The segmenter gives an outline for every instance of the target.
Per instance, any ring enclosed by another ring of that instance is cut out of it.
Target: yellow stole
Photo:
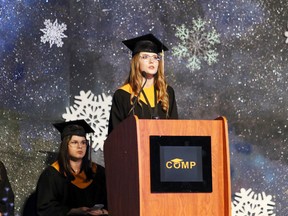
[[[75,185],[77,187],[83,189],[87,187],[91,184],[93,180],[86,181],[86,175],[84,171],[81,171],[81,172],[77,174],[73,173],[72,173],[75,178],[71,183]],[[56,162],[55,162],[50,166],[54,167],[59,173],[60,170],[59,165],[57,160]],[[94,163],[92,163],[92,169],[94,173],[96,173],[97,167],[98,166]]]
[[[154,90],[154,85],[151,85],[153,86],[147,88],[143,88],[143,90],[145,93],[150,104],[152,108],[155,107]],[[132,88],[130,85],[131,84],[126,84],[123,86],[119,88],[131,94],[133,93]],[[140,99],[143,103],[147,104],[147,103],[144,96],[142,95],[144,94],[140,94],[139,100]],[[135,96],[137,96],[136,94]]]

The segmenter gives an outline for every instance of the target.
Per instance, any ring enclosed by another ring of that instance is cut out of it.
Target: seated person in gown
[[[8,178],[7,172],[3,162],[0,161],[0,216],[4,216],[5,215],[10,216],[14,216],[14,194]]]
[[[61,142],[57,160],[43,171],[39,178],[36,189],[37,205],[37,214],[40,216],[53,216],[76,215],[108,215],[107,206],[106,183],[104,168],[98,164],[94,163],[89,160],[89,146],[88,141],[86,138],[86,133],[94,132],[92,128],[83,120],[58,123],[54,124],[61,134]],[[100,203],[103,207],[97,208],[93,206]]]

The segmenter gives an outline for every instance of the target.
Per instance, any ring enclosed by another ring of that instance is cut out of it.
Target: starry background
[[[288,215],[288,207],[287,162],[288,164],[287,133],[288,108],[287,94],[288,66],[286,38],[284,34],[287,29],[288,17],[288,4],[286,0],[148,0],[121,0],[1,0],[0,5],[0,123],[1,141],[0,157],[6,166],[15,195],[15,214],[20,215],[26,199],[35,188],[40,173],[55,157],[58,147],[59,135],[50,123],[62,119],[65,108],[73,104],[73,98],[82,90],[86,91],[90,90],[96,95],[103,94],[112,95],[116,88],[124,82],[129,70],[130,54],[122,44],[122,40],[151,32],[170,48],[165,57],[165,70],[169,84],[175,89],[180,119],[213,119],[219,116],[224,116],[228,119],[231,159],[232,191],[233,195],[242,188],[251,189],[256,193],[263,193],[272,195],[277,215]],[[220,42],[212,48],[218,53],[217,62],[210,65],[202,59],[200,69],[194,70],[187,68],[188,58],[180,58],[171,51],[182,42],[176,34],[178,27],[184,24],[188,30],[193,28],[193,20],[204,19],[219,35]],[[40,38],[43,34],[44,21],[48,19],[66,24],[68,29],[63,32],[67,37],[62,39],[64,45],[60,47],[41,42]],[[103,163],[101,152],[94,152],[96,160]]]

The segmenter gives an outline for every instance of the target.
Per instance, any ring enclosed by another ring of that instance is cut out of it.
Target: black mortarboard
[[[62,141],[65,136],[72,135],[82,136],[86,137],[86,133],[90,133],[95,132],[85,120],[75,120],[73,121],[72,121],[56,123],[53,124],[56,129],[61,133],[61,139]]]
[[[126,40],[122,41],[132,52],[132,56],[140,52],[148,52],[159,53],[163,51],[167,51],[168,49],[162,42],[157,39],[154,35],[150,33],[142,36]]]

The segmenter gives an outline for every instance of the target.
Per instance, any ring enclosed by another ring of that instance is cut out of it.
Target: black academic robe
[[[132,106],[130,100],[131,93],[122,89],[123,88],[118,88],[115,92],[113,96],[111,109],[110,114],[108,130],[108,134],[121,122],[129,116],[134,114],[135,115],[140,119],[151,119],[151,115],[149,107],[145,102],[142,102],[141,105],[138,103],[135,104],[134,112],[128,112],[130,111]],[[167,86],[167,90],[169,97],[169,111],[168,116],[161,106],[161,100],[157,105],[158,113],[158,117],[161,119],[178,119],[178,114],[174,90],[171,86]]]
[[[3,163],[0,160],[0,212],[4,215],[13,216],[14,214],[14,194],[12,189],[8,178],[6,169]]]
[[[105,169],[101,166],[97,164],[97,169],[96,174],[91,184],[85,188],[82,189],[73,184],[64,176],[59,172],[52,166],[47,167],[42,173],[38,181],[37,188],[37,212],[39,216],[62,216],[66,215],[72,208],[85,207],[92,207],[96,204],[104,204],[106,210],[107,208],[106,181],[105,178]]]

